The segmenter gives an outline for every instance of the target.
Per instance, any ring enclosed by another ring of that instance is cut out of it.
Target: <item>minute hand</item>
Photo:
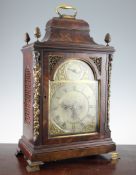
[[[77,71],[74,69],[69,68],[68,70],[72,71],[72,72],[77,74],[81,72],[82,71]]]

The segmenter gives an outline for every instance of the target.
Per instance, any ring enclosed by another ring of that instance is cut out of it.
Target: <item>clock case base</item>
[[[112,152],[116,150],[116,146],[115,144],[110,138],[92,141],[83,142],[68,144],[53,146],[55,145],[41,146],[34,146],[30,143],[28,143],[23,137],[19,142],[19,147],[20,149],[26,157],[26,158],[32,162],[39,161],[43,162],[47,162],[51,161],[67,159],[72,158],[88,156],[102,154]]]

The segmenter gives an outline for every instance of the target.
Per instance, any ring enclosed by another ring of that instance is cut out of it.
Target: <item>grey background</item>
[[[34,27],[38,25],[41,29],[42,35],[43,38],[45,25],[48,20],[57,15],[55,13],[55,7],[61,3],[66,3],[77,7],[78,11],[77,17],[86,20],[90,25],[91,30],[90,35],[93,36],[94,40],[98,43],[104,44],[103,38],[108,31],[112,37],[111,45],[115,46],[116,52],[114,56],[112,76],[111,93],[111,100],[110,125],[112,132],[112,139],[118,144],[136,144],[136,103],[136,80],[135,76],[136,72],[136,58],[135,54],[136,48],[136,0],[74,0],[76,1],[69,0],[65,1],[53,0],[11,0],[0,0],[0,142],[10,142],[17,143],[22,134],[22,58],[22,54],[20,50],[24,44],[23,37],[25,32],[29,32],[32,42],[35,41],[33,34]]]

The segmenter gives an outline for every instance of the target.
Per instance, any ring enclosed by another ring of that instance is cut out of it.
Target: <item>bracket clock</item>
[[[100,154],[116,151],[115,143],[111,140],[111,132],[109,128],[110,87],[110,83],[112,60],[112,56],[114,51],[113,47],[109,46],[110,39],[110,35],[106,34],[105,38],[106,46],[97,44],[89,34],[90,29],[87,22],[76,18],[77,11],[74,7],[62,5],[57,8],[56,10],[60,17],[55,17],[48,21],[46,25],[46,33],[42,41],[39,41],[40,33],[40,29],[36,27],[34,34],[38,41],[28,45],[30,38],[27,32],[25,35],[25,40],[27,44],[22,48],[23,56],[23,62],[24,100],[23,135],[19,142],[19,149],[24,155],[28,163],[27,170],[32,171],[39,170],[39,165],[51,161]],[[64,11],[68,9],[74,10],[72,15],[62,14],[62,10]],[[117,157],[114,153],[113,158]]]

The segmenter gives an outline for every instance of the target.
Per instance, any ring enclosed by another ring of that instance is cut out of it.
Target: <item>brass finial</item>
[[[25,33],[24,36],[24,40],[28,45],[29,40],[30,42],[30,37],[28,33]]]
[[[109,46],[109,44],[111,41],[111,37],[109,33],[108,32],[105,36],[105,39],[104,39],[107,44],[106,46]]]
[[[34,31],[34,34],[37,39],[37,42],[38,40],[41,36],[40,28],[38,27],[36,27]]]

